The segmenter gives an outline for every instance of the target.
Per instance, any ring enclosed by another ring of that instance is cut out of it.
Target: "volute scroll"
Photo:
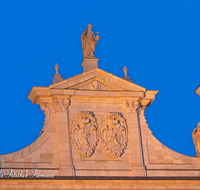
[[[40,135],[43,133],[48,123],[51,113],[48,103],[42,103],[40,106],[41,110],[44,111],[45,117],[45,119],[43,128],[39,134]]]

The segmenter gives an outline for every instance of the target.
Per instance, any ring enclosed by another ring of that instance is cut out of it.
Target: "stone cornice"
[[[33,103],[39,104],[40,98],[46,98],[46,102],[51,102],[50,93],[49,87],[33,87],[30,92],[28,96],[28,100],[29,98],[32,102]]]
[[[160,180],[166,181],[171,180],[177,181],[188,180],[192,182],[198,180],[200,186],[200,177],[192,177],[188,176],[182,177],[161,177],[140,177],[122,176],[54,176],[54,178],[27,178],[0,178],[0,181],[17,181],[15,180],[24,181],[30,180],[37,181],[44,181],[42,180],[48,181],[52,181],[57,180],[55,181],[62,180],[60,181],[74,180],[78,181],[79,180],[106,180],[104,181],[111,180],[118,180],[122,181],[131,180],[144,181],[149,180],[153,181]]]
[[[72,96],[99,97],[118,97],[126,99],[140,99],[142,104],[143,105],[148,106],[152,103],[155,98],[155,95],[159,92],[157,91],[148,90],[144,92],[142,91],[93,91],[81,90],[61,89],[51,89],[48,87],[33,87],[28,97],[32,102],[33,103],[39,104],[43,102],[52,102],[52,97],[67,96]]]
[[[199,189],[200,183],[200,177],[111,177],[107,176],[103,177],[83,177],[55,176],[54,178],[48,179],[41,178],[39,179],[31,178],[33,179],[0,179],[0,189],[6,189],[10,188],[15,189],[45,189],[60,189],[116,189],[132,189],[136,190],[143,189],[172,189],[176,190],[185,189]]]

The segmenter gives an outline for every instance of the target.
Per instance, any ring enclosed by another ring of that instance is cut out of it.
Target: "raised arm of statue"
[[[92,30],[92,26],[90,23],[87,27],[87,31],[85,30],[81,36],[82,47],[84,56],[84,58],[86,57],[90,58],[94,57],[95,48],[98,40],[99,40],[99,35],[95,36]]]

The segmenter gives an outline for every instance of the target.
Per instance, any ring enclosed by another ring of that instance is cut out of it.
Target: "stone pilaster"
[[[55,99],[55,104],[57,123],[57,128],[58,138],[59,148],[60,168],[60,176],[74,176],[75,174],[72,157],[71,143],[70,139],[69,128],[69,112],[70,98],[66,98],[68,99]]]
[[[130,159],[131,175],[134,176],[146,176],[146,172],[144,164],[143,152],[141,135],[141,131],[140,127],[139,116],[141,108],[140,103],[139,101],[132,101],[127,100],[126,103],[126,113],[128,125],[129,136],[129,140],[128,145],[130,153]]]

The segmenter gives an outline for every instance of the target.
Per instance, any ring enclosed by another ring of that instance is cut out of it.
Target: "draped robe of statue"
[[[99,36],[97,36],[99,35],[95,36],[93,31],[91,31],[91,26],[90,28],[88,24],[88,28],[86,32],[86,29],[81,36],[82,46],[84,57],[94,57],[95,46],[96,46],[98,39],[99,41]]]

